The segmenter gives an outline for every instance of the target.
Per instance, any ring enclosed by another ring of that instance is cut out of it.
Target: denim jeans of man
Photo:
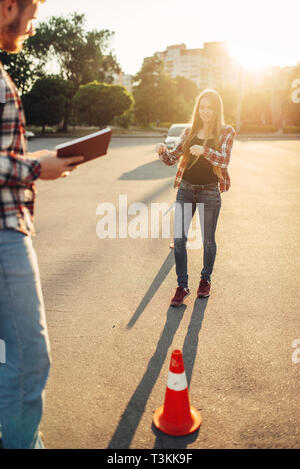
[[[6,352],[5,363],[0,365],[0,421],[2,436],[2,442],[4,449],[44,449],[39,433],[39,425],[42,417],[44,398],[44,391],[50,368],[50,350],[43,298],[41,288],[39,272],[36,255],[32,245],[31,238],[13,230],[0,230],[0,338],[5,344]]]
[[[217,249],[215,235],[217,223],[222,203],[220,191],[218,187],[209,190],[197,191],[182,184],[179,188],[177,193],[174,223],[174,253],[178,286],[188,288],[187,254],[186,243],[191,222],[197,208],[200,209],[200,204],[204,204],[204,218],[201,222],[203,247],[203,267],[201,273],[201,278],[210,281],[215,261]]]

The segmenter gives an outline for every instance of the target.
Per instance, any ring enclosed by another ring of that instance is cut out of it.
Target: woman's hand
[[[194,146],[190,147],[190,152],[193,156],[197,157],[201,156],[204,152],[204,147],[201,145],[192,145]]]
[[[159,154],[164,151],[167,151],[167,148],[165,144],[159,143],[158,143],[155,148],[155,151]]]

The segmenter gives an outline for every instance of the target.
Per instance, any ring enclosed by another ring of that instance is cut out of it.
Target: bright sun
[[[230,56],[236,59],[245,70],[254,71],[259,71],[269,66],[274,65],[274,61],[272,61],[272,56],[266,53],[266,51],[262,51],[258,48],[254,48],[253,45],[249,46],[246,46],[239,43],[229,43],[228,47]]]

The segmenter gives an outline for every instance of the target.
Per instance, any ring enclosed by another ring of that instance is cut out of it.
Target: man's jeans
[[[38,432],[43,410],[43,402],[44,390],[50,369],[50,349],[38,266],[35,252],[33,248],[31,238],[13,230],[0,230],[0,340],[4,341],[6,350],[5,364],[0,364],[0,420],[2,436],[2,444],[5,449],[42,449],[43,445]]]
[[[217,249],[215,238],[216,227],[222,203],[220,192],[218,187],[209,190],[197,191],[182,184],[178,190],[176,202],[174,225],[174,251],[178,286],[188,288],[187,257],[186,243],[190,225],[198,204],[204,204],[204,217],[202,229],[203,237],[203,268],[201,272],[201,278],[210,281],[215,261]]]

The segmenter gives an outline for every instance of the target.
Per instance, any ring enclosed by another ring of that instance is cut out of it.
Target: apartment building
[[[125,74],[122,72],[118,73],[120,74],[114,74],[114,77],[113,84],[117,84],[125,87],[129,93],[132,93],[132,76],[127,74]]]
[[[238,85],[238,65],[229,57],[226,44],[227,43],[221,42],[204,43],[203,48],[187,49],[185,44],[174,45],[168,46],[166,50],[160,53],[165,65],[165,69],[172,77],[183,76],[195,82],[200,89],[233,86]]]

